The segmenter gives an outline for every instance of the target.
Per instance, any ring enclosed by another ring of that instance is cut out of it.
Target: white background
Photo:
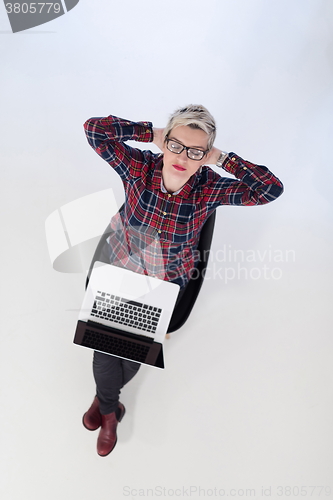
[[[332,254],[332,121],[333,3],[329,0],[194,0],[82,1],[71,11],[53,22],[12,35],[4,7],[0,7],[1,92],[1,304],[1,473],[0,494],[1,500],[115,499],[142,497],[177,496],[183,487],[193,499],[220,493],[246,499],[254,488],[257,497],[300,498],[328,498],[319,486],[333,487],[333,393],[331,304]],[[128,413],[118,428],[118,443],[110,457],[100,459],[95,450],[97,433],[88,433],[80,422],[94,395],[90,352],[72,344],[77,315],[83,296],[85,275],[58,273],[52,267],[47,249],[44,225],[48,216],[66,203],[110,187],[121,203],[123,186],[115,173],[87,145],[82,126],[87,117],[113,114],[133,120],[149,120],[161,128],[174,108],[191,102],[204,104],[215,117],[219,128],[216,146],[268,167],[285,183],[285,194],[272,204],[260,207],[222,207],[218,210],[212,256],[220,249],[251,251],[257,256],[255,262],[214,262],[189,321],[166,342],[166,371],[143,368],[121,394]],[[237,271],[238,264],[246,269],[229,282],[225,278],[226,266]],[[269,256],[284,255],[279,263]],[[264,277],[263,265],[271,269]]]

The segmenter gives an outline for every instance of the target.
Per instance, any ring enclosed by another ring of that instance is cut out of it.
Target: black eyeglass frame
[[[166,140],[167,145],[167,149],[171,152],[175,154],[181,154],[184,150],[185,148],[187,157],[191,160],[197,161],[201,161],[204,157],[209,151],[209,149],[207,150],[203,150],[191,147],[187,147],[178,141],[177,140],[166,137],[165,142]],[[175,142],[181,146],[182,146],[182,149],[178,152],[173,151],[168,147],[169,141]],[[202,157],[200,158],[191,158],[189,155],[189,150],[199,151],[203,153]]]

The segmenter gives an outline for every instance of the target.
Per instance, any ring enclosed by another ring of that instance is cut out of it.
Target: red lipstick
[[[187,170],[185,168],[180,166],[180,165],[175,164],[171,165],[177,170],[179,171],[183,171]]]

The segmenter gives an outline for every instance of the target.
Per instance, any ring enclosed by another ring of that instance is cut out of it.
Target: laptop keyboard
[[[122,357],[128,358],[132,360],[144,363],[150,348],[149,346],[138,344],[128,340],[119,338],[115,338],[105,334],[91,330],[87,328],[84,335],[83,340],[81,345],[83,346],[92,348],[96,350]]]
[[[119,324],[133,327],[137,329],[151,333],[155,333],[162,310],[159,308],[140,303],[136,301],[129,300],[104,292],[98,291],[94,301],[91,316],[98,318],[106,319]]]

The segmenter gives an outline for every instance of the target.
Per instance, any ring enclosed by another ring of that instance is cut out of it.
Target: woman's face
[[[163,179],[168,181],[169,184],[175,185],[179,185],[179,188],[186,183],[191,176],[204,164],[208,162],[210,154],[208,153],[199,161],[188,158],[187,153],[185,149],[179,154],[174,153],[167,148],[167,143],[165,142],[163,146],[163,152],[164,156],[163,163]],[[168,138],[184,146],[205,151],[207,150],[208,140],[208,135],[203,131],[199,129],[194,129],[187,126],[179,126],[170,131]]]

